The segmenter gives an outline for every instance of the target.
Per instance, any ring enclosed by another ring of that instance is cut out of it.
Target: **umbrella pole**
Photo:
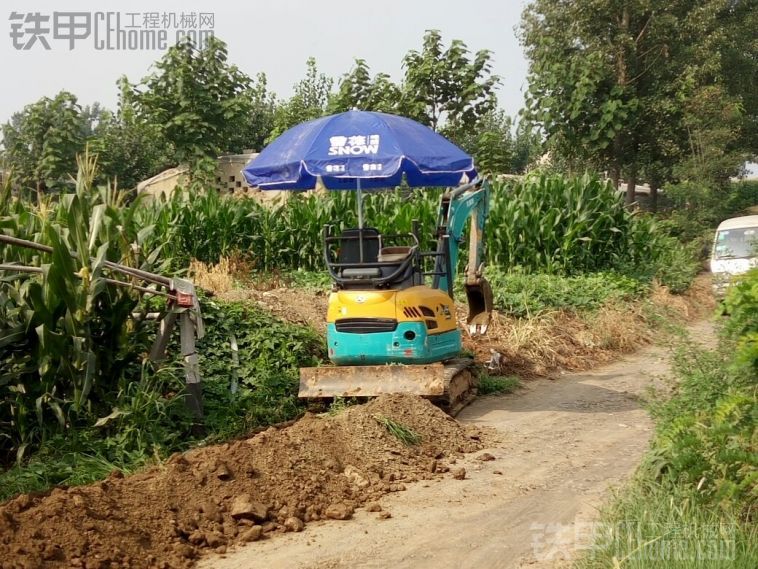
[[[360,177],[357,180],[357,201],[358,217],[359,239],[359,258],[361,263],[365,262],[364,261],[364,255],[363,232],[364,225],[363,214],[363,204],[361,187],[360,182]]]

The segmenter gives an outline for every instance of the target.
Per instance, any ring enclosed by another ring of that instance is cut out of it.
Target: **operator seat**
[[[390,276],[396,272],[407,259],[411,255],[415,253],[417,247],[382,247],[381,236],[376,228],[351,228],[343,231],[340,237],[338,255],[338,263],[352,266],[339,268],[339,276],[343,279],[342,286],[347,289],[361,289],[366,287],[367,281]],[[415,266],[411,261],[403,272],[398,275],[390,282],[377,286],[383,288],[406,288],[414,285],[414,278]],[[364,266],[370,263],[385,263],[384,266],[375,267]],[[360,237],[363,241],[363,262],[360,256]]]

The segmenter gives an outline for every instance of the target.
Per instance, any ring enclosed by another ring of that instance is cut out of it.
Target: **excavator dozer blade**
[[[440,396],[444,395],[445,379],[445,366],[439,362],[425,365],[383,365],[300,368],[300,379],[299,397],[315,398],[376,396],[389,393],[406,393],[424,396]]]
[[[467,321],[469,331],[472,336],[485,334],[490,323],[493,306],[493,296],[490,284],[485,278],[481,277],[474,283],[466,283],[465,288],[469,310]]]
[[[472,370],[473,360],[462,358],[445,362],[422,365],[386,365],[301,368],[299,398],[369,397],[392,393],[412,394],[428,398],[452,415],[456,414],[475,397],[478,380]]]

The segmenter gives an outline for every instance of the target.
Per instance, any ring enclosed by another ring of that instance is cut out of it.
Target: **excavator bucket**
[[[467,321],[469,331],[472,336],[485,334],[490,323],[493,306],[493,297],[490,285],[484,277],[478,277],[474,283],[465,283],[465,288],[469,310]]]

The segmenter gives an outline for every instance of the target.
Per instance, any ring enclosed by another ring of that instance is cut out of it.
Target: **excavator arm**
[[[453,287],[460,248],[465,245],[465,230],[468,222],[469,230],[468,259],[465,271],[465,288],[469,310],[467,321],[469,331],[472,335],[485,334],[491,318],[492,306],[492,294],[490,285],[483,276],[484,260],[484,228],[489,209],[490,184],[485,180],[476,180],[470,183],[448,191],[441,198],[438,218],[437,239],[437,254],[433,287],[446,291],[453,298]]]

